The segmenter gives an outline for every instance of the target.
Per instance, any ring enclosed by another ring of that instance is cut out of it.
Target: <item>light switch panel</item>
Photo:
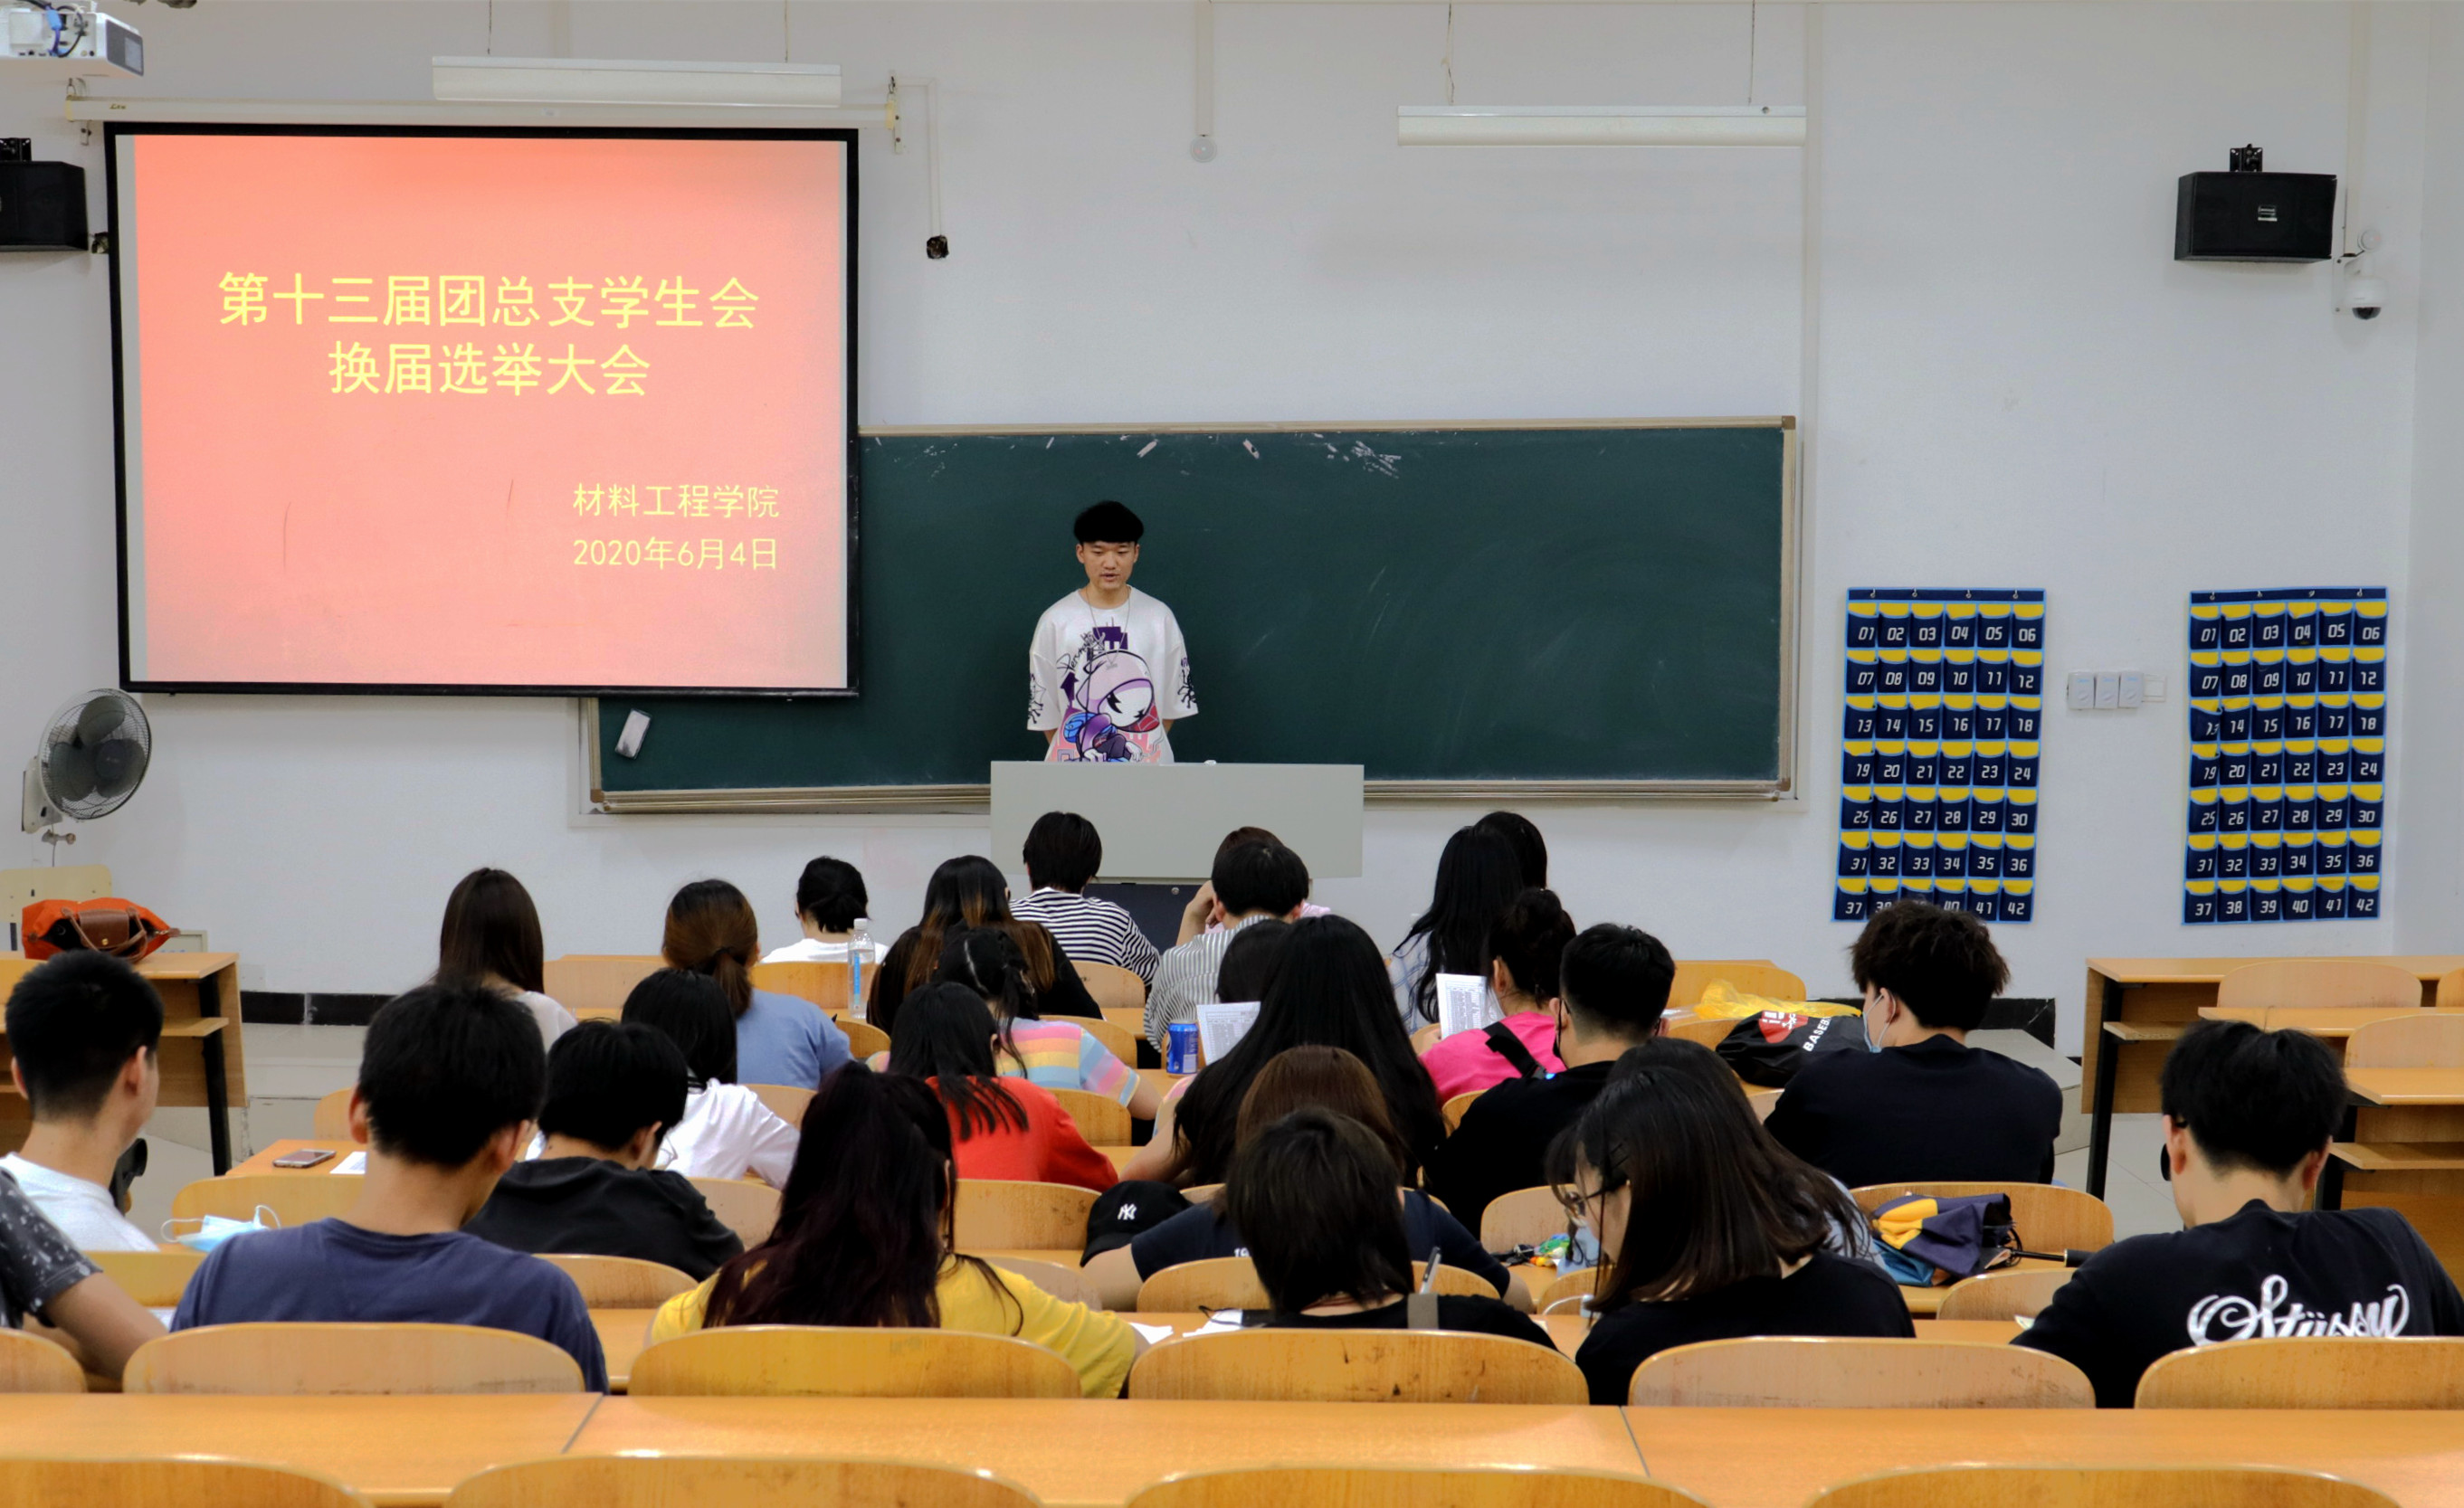
[[[2066,685],[2066,705],[2073,710],[2090,709],[2094,704],[2096,674],[2091,671],[2073,671],[2068,674]]]
[[[2096,672],[2094,686],[2094,706],[2100,710],[2114,710],[2120,707],[2120,688],[2121,676],[2119,672]]]
[[[2145,676],[2141,671],[2124,671],[2119,673],[2118,706],[2123,710],[2134,710],[2139,708],[2144,701]]]

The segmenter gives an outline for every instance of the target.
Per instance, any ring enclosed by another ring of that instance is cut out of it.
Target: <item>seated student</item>
[[[720,880],[689,883],[672,898],[666,919],[662,951],[668,965],[712,976],[725,993],[735,1022],[738,1082],[810,1088],[852,1057],[846,1035],[824,1012],[807,1000],[754,988],[749,970],[759,955],[758,925],[751,904],[736,886]]]
[[[159,1045],[165,1011],[155,989],[127,963],[99,952],[79,951],[60,953],[21,976],[6,1006],[7,1046],[12,1057],[10,1076],[30,1108],[32,1125],[22,1148],[0,1159],[0,1167],[78,1251],[155,1251],[159,1244],[123,1216],[109,1188],[121,1158],[136,1141],[155,1108],[160,1083]]]
[[[1779,1147],[1759,1125],[1743,1095],[1704,1076],[1642,1067],[1611,1082],[1551,1150],[1551,1182],[1571,1189],[1570,1213],[1595,1230],[1608,1272],[1594,1308],[1597,1319],[1574,1358],[1589,1381],[1594,1405],[1624,1405],[1636,1368],[1661,1350],[1700,1342],[1757,1336],[1914,1336],[1904,1299],[1881,1269],[1827,1251],[1837,1231],[1862,1228],[1863,1216],[1844,1190]]]
[[[888,1064],[891,1073],[929,1081],[949,1112],[959,1177],[1075,1184],[1101,1192],[1120,1180],[1111,1161],[1089,1144],[1050,1091],[1024,1079],[1001,1079],[996,1072],[995,1049],[1001,1038],[984,1000],[968,987],[947,983],[928,985],[902,1002]]]
[[[1216,856],[1209,885],[1213,894],[1210,916],[1222,927],[1189,936],[1163,955],[1144,1009],[1145,1036],[1162,1051],[1169,1024],[1196,1021],[1198,1007],[1222,998],[1217,992],[1219,971],[1225,949],[1243,928],[1268,919],[1295,920],[1309,893],[1309,878],[1306,865],[1294,852],[1277,842],[1263,841],[1239,844]]]
[[[663,970],[645,978],[629,994],[622,1012],[622,1021],[654,1027],[675,1043],[687,1065],[687,1094],[682,1115],[658,1147],[654,1167],[686,1177],[758,1178],[775,1188],[783,1188],[796,1155],[797,1130],[769,1108],[754,1091],[736,1082],[737,1038],[724,992],[710,977],[679,970]]]
[[[1526,889],[1502,917],[1491,937],[1490,991],[1506,1014],[1484,1032],[1460,1032],[1428,1047],[1421,1055],[1441,1101],[1515,1080],[1541,1079],[1564,1068],[1554,1050],[1558,1028],[1550,1005],[1559,994],[1559,958],[1576,932],[1555,895],[1545,889]]]
[[[2464,1300],[2445,1268],[2401,1213],[2391,1209],[2312,1210],[2312,1197],[2346,1101],[2344,1077],[2333,1053],[2299,1030],[2265,1032],[2244,1022],[2210,1021],[2191,1026],[2170,1051],[2160,1079],[2167,1172],[2184,1231],[2129,1237],[2092,1255],[2014,1343],[2063,1357],[2090,1376],[2101,1408],[2130,1408],[2142,1374],[2160,1357],[2183,1347],[2270,1335],[2464,1336]]]
[[[1579,1116],[1607,1084],[1617,1058],[1659,1032],[1676,970],[1667,950],[1653,936],[1629,927],[1598,923],[1564,945],[1558,963],[1558,996],[1549,1006],[1557,1027],[1556,1052],[1565,1068],[1552,1077],[1504,1082],[1475,1099],[1429,1168],[1428,1188],[1469,1227],[1476,1231],[1488,1204],[1501,1195],[1547,1182],[1545,1161],[1551,1142]]]
[[[773,950],[761,959],[766,963],[794,962],[848,962],[856,949],[856,927],[869,913],[869,898],[861,872],[847,862],[825,856],[810,860],[802,872],[797,888],[796,909],[803,935],[797,941]],[[869,966],[879,962],[883,946],[872,942],[864,951],[862,962]]]
[[[1266,1126],[1300,1109],[1327,1109],[1366,1126],[1388,1151],[1397,1182],[1403,1177],[1409,1152],[1394,1129],[1377,1082],[1356,1057],[1339,1048],[1314,1045],[1290,1048],[1266,1063],[1252,1082],[1239,1112],[1238,1142],[1244,1147]],[[1251,1255],[1220,1195],[1199,1203],[1137,1235],[1127,1246],[1104,1252],[1088,1261],[1082,1270],[1112,1309],[1133,1309],[1141,1281],[1167,1267],[1202,1259]],[[1528,1307],[1529,1301],[1503,1263],[1482,1247],[1479,1239],[1427,1194],[1406,1188],[1400,1197],[1409,1249],[1424,1257],[1433,1247],[1441,1251],[1446,1264],[1474,1273]]]
[[[1009,907],[1007,884],[997,865],[982,856],[965,855],[943,862],[932,874],[926,887],[922,919],[896,939],[868,984],[867,1020],[894,1037],[896,1008],[906,997],[934,978],[947,933],[964,928],[994,928],[1011,935],[1027,960],[1040,1009],[1046,1016],[1100,1018],[1101,1010],[1087,993],[1067,951],[1042,924],[1015,916]]]
[[[1184,944],[1203,932],[1224,930],[1226,926],[1210,883],[1199,885],[1179,919],[1176,942]],[[1215,857],[1220,858],[1239,846],[1255,841],[1287,846],[1274,832],[1257,825],[1244,825],[1232,830],[1220,841]],[[1294,920],[1332,914],[1331,908],[1311,901],[1303,902]]]
[[[1292,924],[1278,919],[1248,924],[1227,947],[1218,973],[1218,992],[1225,1001],[1262,1001],[1281,959]]]
[[[538,1122],[545,1146],[539,1159],[517,1163],[498,1182],[488,1202],[464,1229],[470,1234],[519,1252],[623,1257],[662,1263],[700,1279],[742,1251],[740,1239],[711,1212],[704,1197],[683,1174],[651,1169],[665,1131],[683,1119],[689,1071],[680,1050],[663,1032],[641,1022],[591,1021],[563,1036],[549,1052],[547,1094]]]
[[[1042,1020],[1023,952],[1010,935],[996,929],[965,929],[947,934],[935,982],[958,983],[978,993],[994,1016],[1000,1039],[997,1057],[1001,1076],[1022,1078],[1047,1088],[1067,1088],[1110,1097],[1125,1104],[1133,1118],[1152,1121],[1158,1111],[1160,1093],[1113,1055],[1102,1041],[1078,1023],[1064,1019]]]
[[[816,1095],[805,1117],[803,1139],[772,1235],[695,1289],[668,1301],[652,1319],[651,1344],[708,1326],[767,1324],[936,1328],[1018,1337],[1055,1351],[1078,1372],[1085,1397],[1117,1396],[1144,1342],[1122,1318],[1054,1298],[1022,1278],[956,1252],[953,1221],[957,1178],[948,1118],[934,1092],[921,1080],[875,1074],[859,1064],[834,1075]]]
[[[518,1001],[532,1014],[546,1045],[576,1024],[576,1018],[560,1003],[544,994],[544,952],[542,929],[532,898],[517,879],[502,869],[480,868],[465,876],[450,894],[442,925],[436,978],[439,982],[482,984]]]
[[[369,1146],[363,1191],[344,1215],[235,1237],[215,1248],[189,1280],[171,1329],[259,1322],[431,1322],[482,1326],[533,1335],[564,1348],[580,1366],[585,1388],[605,1392],[607,1383],[601,1344],[579,1290],[564,1272],[461,1231],[526,1144],[545,1088],[545,1059],[531,1014],[497,993],[475,985],[429,985],[413,990],[384,1006],[370,1024],[349,1112],[353,1138]]]
[[[1518,813],[1501,810],[1488,813],[1472,825],[1476,828],[1505,837],[1515,851],[1525,885],[1531,888],[1547,888],[1549,885],[1549,856],[1545,839],[1535,824]]]
[[[163,1323],[99,1270],[60,1229],[51,1223],[11,1177],[0,1175],[0,1327],[32,1330],[64,1346],[89,1374],[121,1378],[130,1356],[143,1344],[165,1334]]]
[[[2062,1112],[2062,1094],[2047,1074],[1965,1041],[2009,976],[1985,924],[1968,913],[1903,900],[1873,914],[1851,951],[1853,974],[1865,995],[1863,1025],[1871,1053],[1835,1052],[1811,1056],[1783,1092],[1765,1124],[1781,1145],[1853,1189],[1899,1181],[2051,1182]]]
[[[1092,823],[1075,813],[1050,812],[1037,819],[1023,844],[1023,858],[1032,892],[1011,907],[1016,918],[1044,926],[1074,961],[1101,963],[1128,969],[1152,985],[1160,954],[1124,908],[1109,901],[1084,895],[1085,888],[1100,870],[1103,850],[1100,837]]]
[[[1409,1030],[1439,1022],[1435,977],[1440,973],[1488,977],[1493,960],[1490,939],[1503,915],[1527,886],[1541,883],[1526,877],[1516,842],[1498,828],[1483,823],[1458,829],[1443,845],[1429,907],[1395,949],[1389,972],[1395,1001]]]
[[[1260,1128],[1235,1157],[1222,1193],[1231,1220],[1250,1235],[1248,1253],[1273,1306],[1271,1326],[1317,1329],[1402,1329],[1408,1326],[1407,1294],[1412,1293],[1415,1240],[1394,1194],[1392,1147],[1367,1126],[1327,1109],[1306,1107]],[[1496,1298],[1444,1295],[1437,1300],[1436,1329],[1502,1335],[1548,1346],[1553,1343],[1533,1321]]]

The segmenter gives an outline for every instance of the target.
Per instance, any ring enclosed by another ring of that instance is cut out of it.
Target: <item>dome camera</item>
[[[2373,275],[2361,275],[2350,278],[2346,289],[2345,307],[2357,319],[2369,320],[2379,317],[2387,300],[2388,293],[2385,280]]]

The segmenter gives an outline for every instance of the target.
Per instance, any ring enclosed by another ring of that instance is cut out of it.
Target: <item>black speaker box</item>
[[[2333,218],[2337,180],[2335,175],[2261,172],[2196,172],[2179,179],[2175,259],[2281,262],[2324,261],[2333,255]]]
[[[0,251],[33,251],[87,250],[88,228],[84,170],[78,164],[52,162],[0,161]]]

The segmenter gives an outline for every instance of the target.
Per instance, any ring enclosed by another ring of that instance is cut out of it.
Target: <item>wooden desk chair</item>
[[[0,1393],[82,1393],[87,1390],[82,1368],[63,1346],[35,1335],[17,1330],[0,1329]]]
[[[835,1015],[849,1010],[851,999],[851,970],[847,962],[798,961],[755,964],[750,971],[752,985],[757,989],[794,996],[808,1001],[829,1014]]]
[[[543,992],[565,1006],[578,1018],[618,1018],[627,996],[642,979],[667,966],[662,956],[653,955],[566,955],[545,960],[543,968]]]
[[[2412,1016],[2387,1017],[2360,1026],[2346,1038],[2343,1062],[2347,1068],[2411,1067],[2464,1068],[2464,1016],[2440,1016],[2419,1011]]]
[[[106,1504],[128,1508],[370,1508],[369,1499],[327,1475],[297,1468],[191,1457],[66,1459],[20,1456],[0,1458],[0,1508],[55,1508],[62,1504]]]
[[[835,1023],[847,1038],[851,1056],[861,1062],[878,1054],[888,1052],[891,1044],[888,1033],[868,1022],[846,1017],[835,1017]]]
[[[447,1508],[672,1508],[685,1503],[709,1508],[828,1504],[840,1508],[1040,1508],[1039,1500],[1012,1483],[980,1472],[941,1464],[790,1456],[564,1455],[497,1467],[464,1479],[446,1500]]]
[[[290,1227],[342,1213],[356,1199],[364,1183],[362,1175],[273,1173],[225,1176],[191,1182],[174,1194],[170,1213],[173,1220],[193,1220],[209,1214],[240,1220],[253,1220],[260,1206],[270,1209],[282,1226]]]
[[[1435,1022],[1413,1030],[1409,1039],[1416,1056],[1422,1055],[1442,1038],[1441,1026]]]
[[[1727,980],[1741,994],[1758,995],[1774,1000],[1803,1000],[1809,997],[1802,978],[1768,960],[1677,961],[1668,1003],[1671,1010],[1699,1004],[1706,989],[1716,980]]]
[[[1136,1039],[1143,1038],[1144,1030],[1143,1010],[1141,1006],[1136,1008],[1100,1007],[1103,1019],[1132,1035],[1133,1048]],[[1125,1061],[1134,1064],[1134,1059],[1124,1059]]]
[[[748,1250],[766,1239],[775,1225],[780,1206],[780,1192],[758,1180],[696,1177],[690,1180],[704,1196],[715,1216],[737,1234]]]
[[[815,1091],[798,1086],[761,1083],[749,1083],[742,1086],[755,1093],[764,1105],[789,1125],[801,1128],[802,1121]]]
[[[1943,1466],[1886,1472],[1837,1484],[1815,1496],[1806,1508],[2177,1508],[2189,1504],[2231,1505],[2234,1508],[2396,1508],[2393,1500],[2376,1490],[2322,1474],[2259,1467]]]
[[[1477,1090],[1452,1096],[1442,1104],[1441,1112],[1446,1129],[1450,1132],[1458,1127],[1464,1114],[1473,1103],[1485,1091]]]
[[[582,1391],[582,1368],[565,1350],[530,1335],[475,1326],[419,1323],[230,1323],[182,1331],[146,1343],[130,1358],[122,1387],[130,1394],[284,1394],[565,1393]]]
[[[1087,1221],[1096,1197],[1093,1191],[1077,1186],[1023,1181],[961,1179],[957,1186],[955,1213],[956,1241],[960,1251],[1080,1249],[1087,1243]]]
[[[1338,1503],[1345,1508],[1700,1508],[1701,1500],[1675,1488],[1637,1476],[1571,1469],[1396,1467],[1328,1467],[1239,1468],[1174,1475],[1132,1496],[1125,1508],[1309,1508]]]
[[[2244,965],[2224,974],[2218,984],[2215,1003],[2220,1007],[2271,1008],[2371,1007],[2375,1008],[2418,1007],[2422,1004],[2422,983],[2416,975],[2394,965],[2361,959],[2273,959]]]
[[[348,1106],[354,1089],[347,1087],[324,1095],[318,1101],[314,1113],[311,1135],[319,1140],[330,1140],[348,1144],[351,1136],[348,1116]]]
[[[1256,1329],[1166,1341],[1141,1355],[1130,1374],[1129,1396],[1133,1399],[1290,1401],[1363,1403],[1468,1403],[1579,1405],[1588,1401],[1587,1384],[1576,1366],[1559,1351],[1503,1336],[1444,1331]]]
[[[2075,1269],[2043,1269],[1990,1273],[1953,1283],[1945,1294],[1937,1319],[1948,1321],[2032,1319],[2049,1305],[2057,1290],[2071,1279]]]
[[[682,1271],[649,1260],[592,1254],[542,1254],[539,1258],[559,1268],[574,1280],[587,1309],[653,1309],[674,1296],[697,1287],[696,1280]]]
[[[1132,1118],[1127,1107],[1114,1098],[1078,1089],[1055,1088],[1050,1091],[1089,1143],[1099,1147],[1127,1145],[1131,1140]],[[1085,1234],[1082,1226],[1079,1240],[1083,1242]]]
[[[1136,1310],[1151,1313],[1185,1313],[1198,1310],[1271,1308],[1271,1302],[1249,1257],[1236,1257],[1189,1261],[1163,1268],[1141,1281]],[[1474,1273],[1449,1266],[1441,1268],[1437,1287],[1441,1295],[1499,1298],[1497,1290]],[[1416,1285],[1425,1275],[1426,1263],[1415,1262],[1413,1276]]]
[[[2158,1360],[2142,1375],[2134,1404],[2149,1409],[2464,1410],[2464,1339],[2421,1337],[2300,1337],[2233,1341],[2174,1352]]]
[[[1093,998],[1100,1011],[1137,1009],[1142,1013],[1148,993],[1146,983],[1134,972],[1123,967],[1099,962],[1072,960],[1072,964],[1089,995]]]
[[[1491,1201],[1484,1211],[1479,1235],[1484,1247],[1492,1252],[1501,1252],[1522,1244],[1536,1244],[1551,1236],[1566,1234],[1571,1220],[1553,1187],[1538,1186],[1511,1191]]]
[[[1103,1308],[1101,1299],[1077,1269],[1051,1262],[1021,1257],[986,1257],[992,1265],[1024,1279],[1043,1291],[1066,1301],[1082,1303],[1091,1308]]]
[[[1536,1307],[1544,1314],[1570,1300],[1597,1297],[1597,1284],[1605,1279],[1607,1269],[1586,1267],[1559,1270],[1554,1278],[1544,1286],[1536,1297]]]
[[[2012,1216],[2023,1245],[2031,1251],[2058,1253],[2066,1249],[2097,1250],[2113,1243],[2113,1213],[2102,1200],[2079,1191],[2053,1185],[1973,1182],[1939,1182],[1931,1183],[1897,1183],[1856,1189],[1851,1193],[1869,1214],[1881,1204],[1905,1193],[1947,1198],[2001,1192],[2009,1197]]]
[[[92,1252],[84,1255],[142,1306],[152,1308],[173,1308],[179,1303],[187,1285],[204,1260],[204,1254],[183,1249],[149,1252]]]
[[[1108,1018],[1068,1016],[1052,1016],[1048,1019],[1078,1026],[1125,1064],[1133,1067],[1136,1062],[1136,1047],[1141,1036],[1140,1030],[1120,1025]]]
[[[938,1329],[781,1325],[729,1326],[696,1331],[649,1346],[635,1359],[628,1386],[629,1396],[761,1396],[1080,1398],[1083,1389],[1075,1370],[1054,1351],[1012,1337]]]
[[[1760,1337],[1693,1344],[1659,1352],[1640,1365],[1630,1383],[1629,1403],[1637,1407],[1903,1408],[2094,1408],[2093,1385],[2075,1365],[2046,1353],[1997,1344],[1901,1339]]]

